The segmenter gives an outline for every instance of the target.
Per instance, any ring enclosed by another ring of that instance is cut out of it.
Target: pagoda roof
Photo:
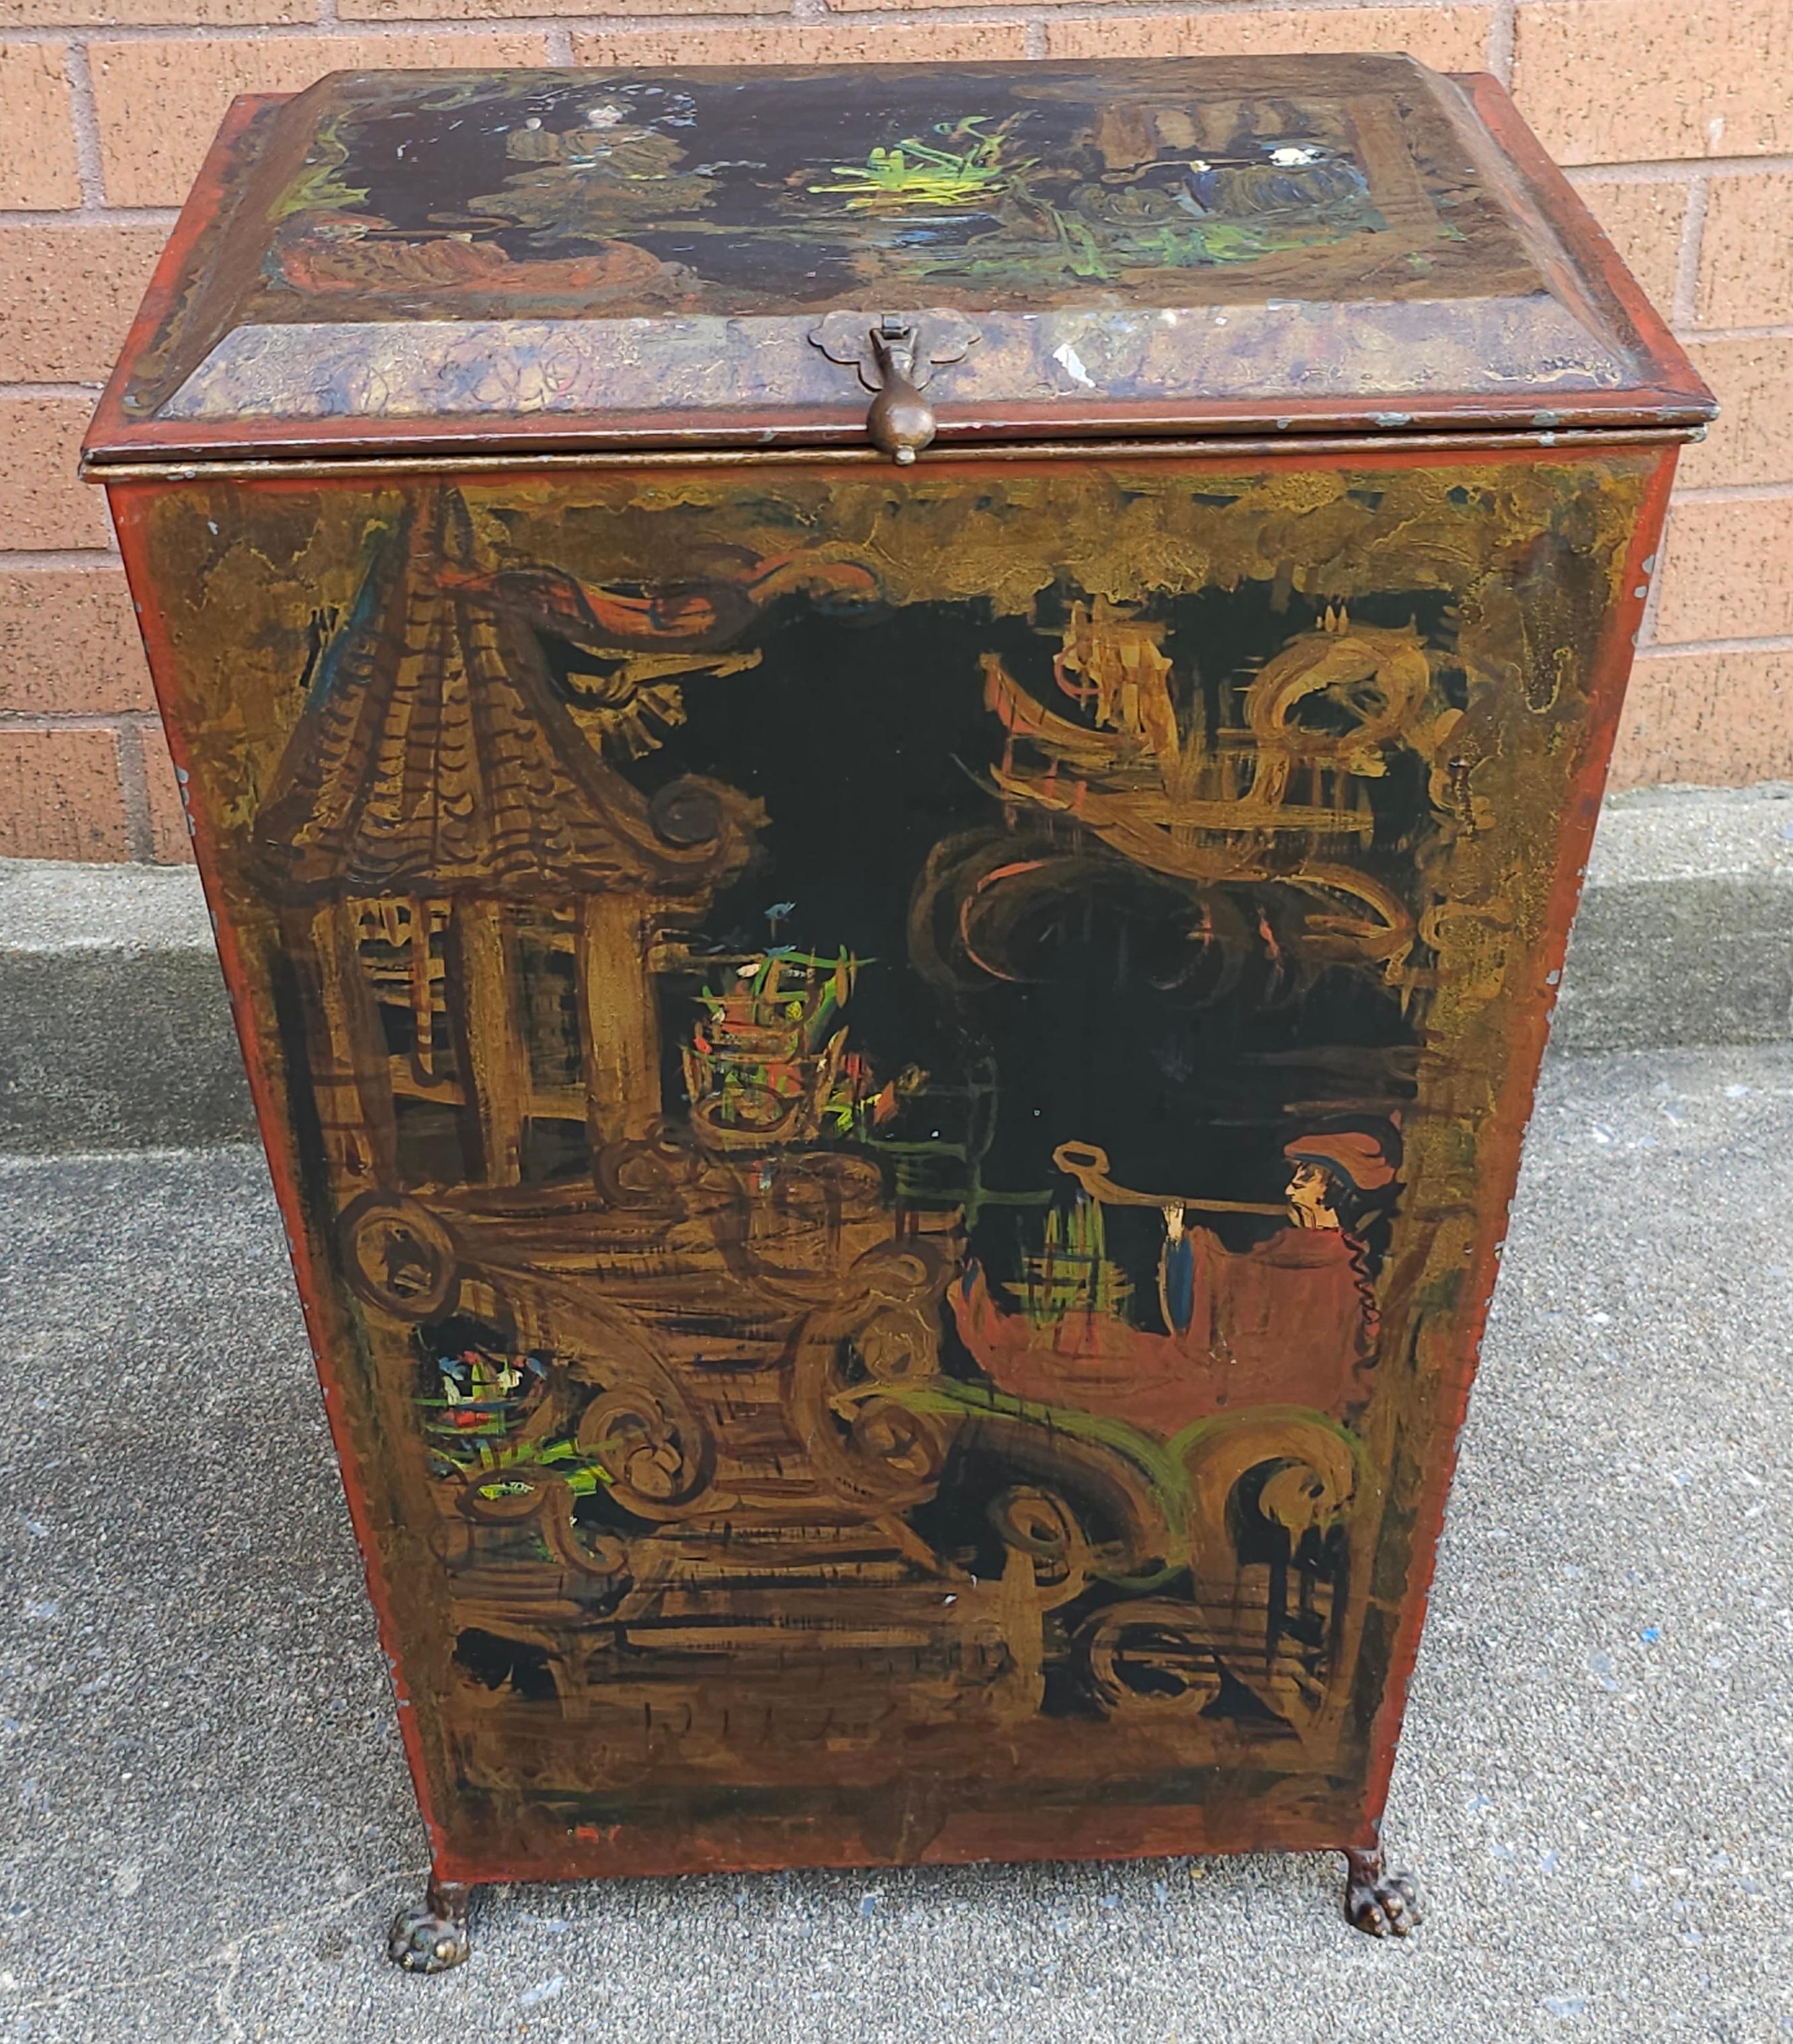
[[[345,893],[560,893],[639,888],[655,892],[712,884],[744,857],[745,803],[705,784],[716,834],[693,844],[689,829],[657,832],[648,799],[606,764],[553,691],[539,644],[478,551],[471,518],[459,492],[443,487],[413,499],[372,559],[347,618],[324,650],[302,711],[255,822],[256,853],[284,890]]]

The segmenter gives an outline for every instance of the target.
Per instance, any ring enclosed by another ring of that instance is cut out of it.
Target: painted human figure
[[[1279,1205],[1221,1199],[1172,1199],[1116,1184],[1100,1147],[1081,1141],[1059,1144],[1054,1159],[1093,1206],[1153,1207],[1162,1214],[1165,1231],[1158,1274],[1165,1332],[1158,1333],[1089,1297],[1047,1315],[1014,1310],[996,1296],[975,1258],[948,1296],[958,1335],[997,1389],[1019,1399],[1112,1416],[1167,1439],[1195,1421],[1251,1407],[1296,1407],[1350,1424],[1366,1404],[1378,1331],[1373,1240],[1392,1201],[1396,1176],[1392,1134],[1313,1132],[1284,1146],[1288,1174]],[[1225,1215],[1270,1221],[1271,1231],[1244,1248],[1231,1247],[1205,1217]]]
[[[1287,1145],[1286,1223],[1245,1251],[1230,1251],[1179,1201],[1164,1205],[1166,1238],[1160,1260],[1160,1301],[1166,1325],[1186,1354],[1207,1359],[1217,1405],[1297,1404],[1342,1417],[1368,1398],[1367,1373],[1375,1354],[1377,1320],[1370,1251],[1362,1231],[1367,1219],[1383,1204],[1396,1174],[1381,1143],[1368,1133],[1348,1132],[1305,1135]]]

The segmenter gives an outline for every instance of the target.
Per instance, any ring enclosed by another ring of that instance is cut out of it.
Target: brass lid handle
[[[868,327],[863,315],[843,311],[831,313],[809,336],[810,341],[834,362],[857,367],[862,383],[874,394],[866,415],[866,430],[874,445],[899,464],[908,465],[935,438],[936,414],[921,392],[938,368],[959,361],[979,338],[977,331],[956,313],[930,312],[924,314],[884,313]]]
[[[870,335],[873,358],[881,384],[868,410],[866,425],[873,443],[901,466],[914,463],[918,451],[931,443],[938,426],[934,412],[914,382],[916,333],[913,326],[893,331],[887,325],[873,328]]]

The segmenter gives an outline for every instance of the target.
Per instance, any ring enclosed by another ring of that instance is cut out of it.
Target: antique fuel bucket
[[[1389,57],[937,68],[347,75],[234,106],[163,259],[86,447],[109,495],[191,823],[433,1852],[429,1896],[394,1928],[394,1956],[425,1969],[464,1957],[468,1894],[480,1882],[688,1870],[1285,1849],[1346,1850],[1353,1922],[1399,1933],[1415,1911],[1377,1843],[1397,1731],[1527,1110],[1676,453],[1711,400],[1496,85]]]

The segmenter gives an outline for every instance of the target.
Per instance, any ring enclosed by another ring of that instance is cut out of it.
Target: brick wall
[[[625,0],[632,13],[593,17],[580,0],[0,0],[0,853],[109,860],[182,859],[186,841],[99,492],[74,481],[75,452],[94,395],[207,140],[234,93],[298,88],[329,68],[399,65],[923,60],[1402,49],[1438,67],[1496,72],[1684,338],[1727,409],[1710,442],[1687,454],[1620,746],[1621,781],[1737,782],[1793,773],[1793,0],[1422,0],[1405,6],[1210,4],[1192,9],[1032,0],[904,7],[889,0]]]

